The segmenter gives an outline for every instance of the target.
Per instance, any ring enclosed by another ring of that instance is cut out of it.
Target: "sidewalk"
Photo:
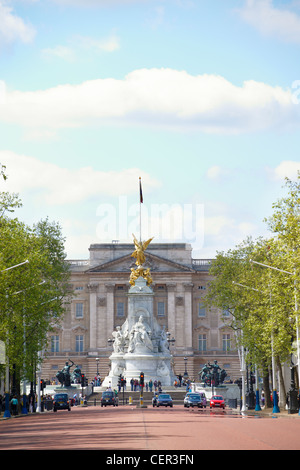
[[[240,414],[243,414],[247,416],[260,417],[269,417],[278,418],[282,417],[287,418],[296,418],[300,420],[300,416],[298,413],[290,414],[287,409],[282,410],[281,409],[279,413],[273,413],[273,408],[262,408],[261,411],[249,410],[244,411],[236,410],[231,410]]]

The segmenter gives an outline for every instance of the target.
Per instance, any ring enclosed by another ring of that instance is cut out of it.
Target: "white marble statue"
[[[129,341],[128,352],[132,353],[137,349],[143,349],[147,351],[153,351],[153,346],[151,338],[151,330],[149,326],[145,322],[143,315],[141,315],[138,320],[133,326],[130,332],[129,337]]]

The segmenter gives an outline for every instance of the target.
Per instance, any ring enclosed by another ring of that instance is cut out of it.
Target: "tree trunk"
[[[268,369],[264,369],[263,372],[263,385],[265,400],[265,407],[268,408],[272,408],[271,395],[269,384],[269,373]]]
[[[282,371],[282,367],[278,357],[276,357],[276,364],[278,369],[279,375],[279,407],[283,409],[285,409],[286,403],[286,390]]]

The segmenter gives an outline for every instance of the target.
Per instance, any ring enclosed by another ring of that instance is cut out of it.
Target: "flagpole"
[[[142,228],[141,213],[141,209],[143,200],[142,189],[141,181],[141,177],[139,177],[139,184],[140,200],[140,243],[142,240]]]

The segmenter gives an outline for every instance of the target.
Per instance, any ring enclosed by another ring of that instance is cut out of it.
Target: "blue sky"
[[[0,0],[0,162],[6,165],[9,177],[3,188],[20,194],[24,206],[16,215],[30,225],[46,216],[61,223],[69,258],[87,258],[89,244],[114,240],[131,241],[131,233],[139,231],[138,178],[142,177],[144,201],[142,208],[142,238],[155,235],[155,241],[181,241],[193,244],[193,257],[201,258],[214,257],[217,251],[228,250],[249,236],[267,235],[267,226],[262,220],[272,214],[272,203],[282,196],[285,175],[295,180],[300,164],[299,145],[300,103],[300,0],[240,0]]]

